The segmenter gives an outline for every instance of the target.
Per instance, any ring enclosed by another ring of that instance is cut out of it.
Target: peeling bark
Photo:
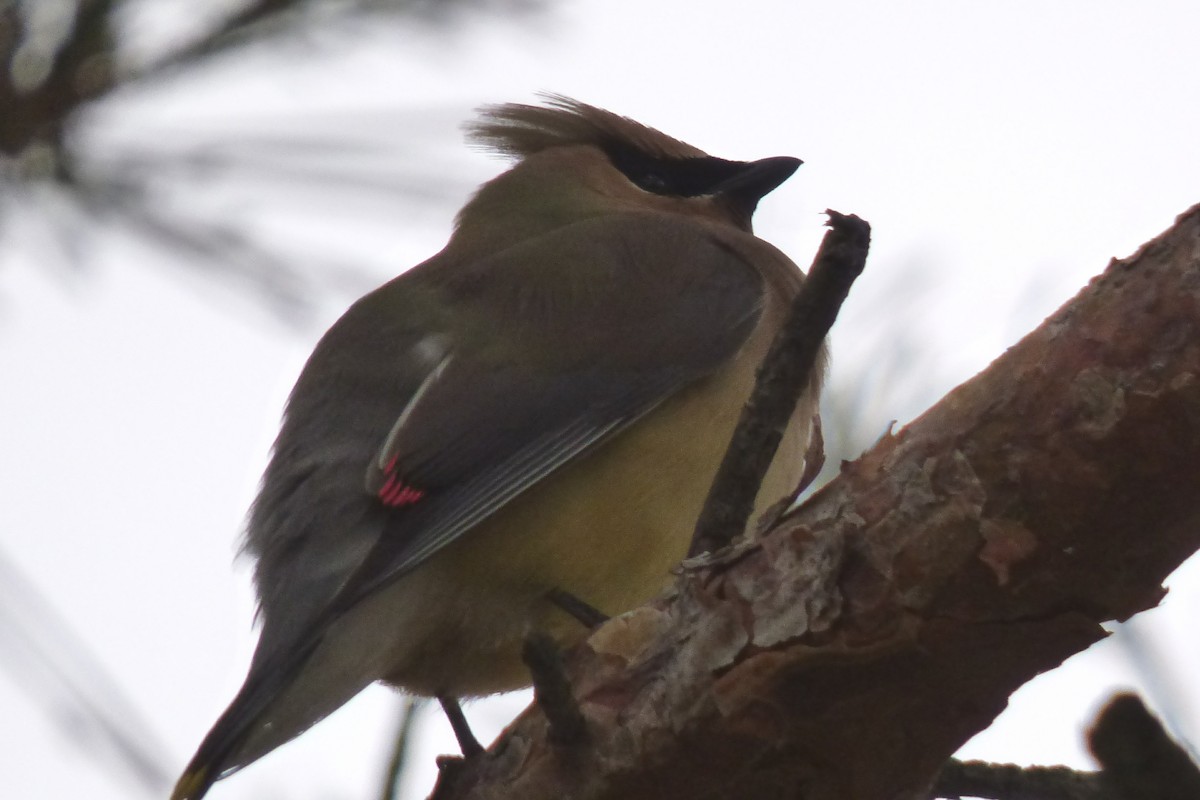
[[[560,749],[546,743],[544,718],[535,707],[523,714],[478,764],[444,772],[439,798],[691,798],[803,797],[809,800],[877,800],[922,796],[945,760],[970,736],[988,726],[1017,687],[1103,637],[1102,622],[1125,619],[1162,599],[1161,581],[1200,544],[1200,205],[1183,214],[1171,230],[1108,269],[1035,331],[912,423],[842,469],[836,479],[753,543],[744,543],[718,560],[686,565],[672,593],[606,624],[569,657],[569,670],[591,735],[587,746]]]

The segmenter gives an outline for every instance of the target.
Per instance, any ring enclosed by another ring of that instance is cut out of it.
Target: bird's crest
[[[484,106],[480,110],[480,118],[466,125],[469,141],[484,148],[517,158],[522,158],[552,147],[572,145],[593,145],[607,152],[631,147],[652,158],[679,159],[707,157],[705,152],[633,120],[561,95],[544,93],[545,105],[505,104]]]

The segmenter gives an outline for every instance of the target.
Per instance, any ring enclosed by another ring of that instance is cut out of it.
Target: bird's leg
[[[548,738],[552,743],[560,745],[577,745],[587,740],[587,731],[585,719],[573,694],[566,674],[561,651],[552,639],[544,633],[533,632],[526,638],[522,652],[523,659],[530,670],[536,701],[548,720]],[[600,613],[588,606],[584,606],[594,613]]]
[[[573,594],[561,589],[556,588],[550,590],[547,594],[547,599],[564,611],[572,616],[587,628],[592,629],[596,628],[608,620],[609,616],[600,611]]]
[[[533,632],[525,640],[521,655],[530,671],[536,700],[546,717],[549,725],[548,737],[554,744],[571,745],[583,742],[587,734],[585,721],[573,694],[564,666],[561,652],[553,640],[543,633]],[[589,629],[595,629],[608,620],[608,616],[573,594],[555,587],[546,593],[546,598]]]
[[[446,715],[462,751],[464,758],[470,759],[483,753],[484,749],[472,732],[457,698],[444,694],[438,694],[437,699]]]

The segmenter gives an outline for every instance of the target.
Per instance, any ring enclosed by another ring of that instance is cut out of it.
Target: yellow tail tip
[[[185,772],[178,781],[171,796],[170,800],[198,800],[206,791],[210,783],[208,779],[208,769],[204,767]]]

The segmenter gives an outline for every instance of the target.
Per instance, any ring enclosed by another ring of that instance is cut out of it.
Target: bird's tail
[[[304,646],[287,649],[254,663],[244,685],[204,739],[175,786],[170,800],[200,800],[217,781],[235,772],[299,735],[341,706],[378,677],[378,665],[366,663],[348,664],[335,629]]]
[[[283,663],[272,665],[276,669],[268,669],[262,663],[254,666],[237,695],[206,736],[175,786],[170,800],[200,800],[216,781],[238,770],[303,731],[306,725],[267,746],[247,747],[258,731],[272,729],[270,710],[307,658],[287,658],[292,664]]]

